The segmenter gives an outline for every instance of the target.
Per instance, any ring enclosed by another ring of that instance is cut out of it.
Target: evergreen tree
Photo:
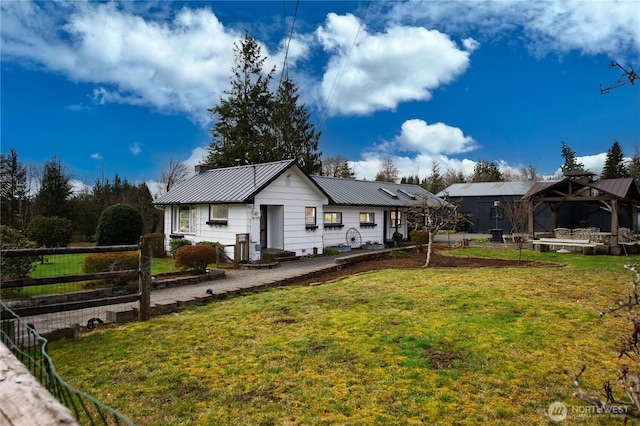
[[[563,174],[570,172],[579,171],[584,171],[584,165],[577,162],[575,153],[563,139],[561,142],[562,145],[561,150],[561,155],[564,160],[564,164],[560,167]]]
[[[70,176],[66,173],[60,160],[54,156],[51,160],[45,162],[40,183],[40,187],[35,199],[35,205],[36,213],[47,217],[56,216],[71,219],[72,213],[70,202],[70,197],[72,193],[72,188],[70,182]]]
[[[260,45],[245,31],[245,38],[238,44],[234,44],[235,65],[232,71],[231,89],[224,92],[227,96],[221,99],[219,104],[208,110],[217,119],[212,131],[212,141],[209,146],[207,162],[215,167],[226,167],[266,162],[264,157],[276,149],[276,140],[272,125],[272,111],[275,103],[274,98],[269,89],[275,70],[263,75],[263,67],[266,57],[262,57]]]
[[[29,203],[27,185],[27,172],[26,167],[19,162],[17,154],[13,147],[8,155],[0,154],[0,219],[2,224],[15,228],[24,230],[28,219],[28,209]]]
[[[310,114],[303,105],[298,104],[299,98],[297,88],[287,75],[282,81],[277,92],[275,108],[273,110],[273,122],[277,140],[277,149],[271,153],[273,160],[286,159],[295,159],[303,170],[310,174],[320,173],[322,168],[321,154],[318,150],[318,144],[320,133],[315,131],[315,127],[310,121]]]
[[[623,151],[618,141],[614,141],[607,153],[603,169],[601,174],[601,178],[606,179],[629,177],[629,171],[626,164],[625,164]]]
[[[493,182],[502,181],[503,177],[496,163],[486,160],[478,160],[474,167],[474,172],[471,181],[474,182]]]
[[[292,159],[296,159],[302,169],[311,174],[321,173],[320,153],[317,148],[320,134],[310,122],[310,115],[304,105],[299,105],[298,89],[288,76],[284,77],[275,94],[270,91],[270,84],[273,80],[275,68],[265,75],[263,68],[266,58],[262,56],[259,44],[246,32],[242,41],[234,45],[235,64],[232,70],[231,87],[216,106],[208,110],[217,119],[212,131],[212,141],[208,148],[207,163],[215,167],[226,167]]]
[[[431,173],[427,180],[426,180],[424,188],[428,191],[435,194],[445,189],[445,185],[444,178],[440,172],[439,164],[434,161],[432,164],[432,168]]]

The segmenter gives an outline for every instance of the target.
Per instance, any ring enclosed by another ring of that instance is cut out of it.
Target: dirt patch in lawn
[[[423,267],[426,259],[426,253],[414,251],[412,252],[407,252],[407,256],[397,257],[389,256],[382,259],[376,260],[365,261],[349,265],[337,271],[332,271],[313,278],[305,279],[300,280],[297,284],[306,284],[329,281],[352,275],[368,272],[387,269],[414,269]],[[535,261],[521,261],[519,266],[517,260],[485,258],[447,255],[445,248],[439,248],[432,253],[430,263],[430,268],[471,268],[494,267],[537,267],[560,266],[556,263],[543,262]]]

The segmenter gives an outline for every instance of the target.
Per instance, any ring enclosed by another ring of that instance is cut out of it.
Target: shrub
[[[164,234],[160,233],[154,233],[150,234],[146,234],[144,237],[148,239],[150,252],[150,256],[153,258],[158,258],[166,256],[165,245],[164,247],[165,238]]]
[[[397,231],[395,231],[392,236],[393,241],[399,246],[400,244],[403,240],[403,234]]]
[[[325,247],[322,254],[330,256],[333,255],[337,255],[340,253],[339,249],[332,247]]]
[[[35,265],[36,257],[2,257],[0,260],[0,270],[2,278],[10,279],[15,278],[24,278],[29,277],[30,273],[35,269]],[[2,250],[7,249],[20,249],[33,248],[34,244],[25,237],[22,233],[15,229],[5,225],[0,225],[0,246]]]
[[[122,252],[100,253],[88,254],[83,261],[82,269],[83,273],[93,273],[139,269],[139,254],[136,250],[129,252]],[[126,284],[126,280],[121,278],[106,279],[104,283],[122,285]]]
[[[105,209],[99,219],[96,231],[96,239],[97,245],[138,244],[143,228],[143,221],[140,212],[132,206],[127,204],[115,204]]]
[[[428,231],[418,230],[414,230],[409,233],[410,239],[413,244],[417,245],[418,249],[418,251],[422,251],[423,246],[429,242],[429,235]]]
[[[215,262],[217,253],[215,248],[206,244],[197,244],[195,245],[183,246],[177,249],[175,256],[175,265],[178,269],[187,270],[204,273],[208,265]]]
[[[172,239],[169,244],[170,252],[173,257],[175,257],[177,251],[180,247],[192,245],[191,241],[183,238],[179,238],[181,239]]]
[[[36,242],[37,246],[54,247],[66,247],[70,243],[73,233],[73,226],[70,220],[56,216],[49,217],[41,216],[34,216],[27,229],[27,236],[32,240]]]
[[[394,251],[390,253],[391,257],[396,258],[406,258],[410,256],[410,255],[408,252],[404,251]]]
[[[202,241],[195,243],[198,245],[204,245],[212,247],[215,250],[216,254],[216,266],[217,266],[219,259],[219,251],[217,250],[223,251],[224,249],[221,243],[217,242],[203,241]]]

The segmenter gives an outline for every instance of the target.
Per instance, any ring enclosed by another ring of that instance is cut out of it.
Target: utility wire
[[[357,40],[359,34],[362,28],[366,15],[370,2],[368,1],[362,14],[360,18],[358,28],[350,48],[345,59],[344,65],[340,71],[336,76],[333,82],[325,103],[323,108],[323,112],[320,120],[319,127],[319,131],[321,131],[327,116],[329,105],[332,99],[335,87],[336,87],[339,80],[346,69],[351,55]]]
[[[283,66],[278,87],[280,87],[282,83],[283,77],[286,69],[288,69],[287,64],[288,53],[294,29],[295,24],[297,17],[300,0],[297,0],[293,19],[288,39],[286,46],[284,59]],[[286,20],[286,13],[284,10],[286,4],[286,0],[283,0],[283,12],[285,22]],[[287,78],[288,76],[288,70],[287,72]]]

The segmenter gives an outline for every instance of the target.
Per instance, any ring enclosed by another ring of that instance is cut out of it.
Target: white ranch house
[[[347,246],[358,248],[367,242],[384,244],[391,241],[395,231],[407,238],[409,229],[406,217],[407,207],[427,199],[440,200],[420,186],[307,175],[294,160],[283,161],[218,169],[210,169],[205,166],[196,166],[197,174],[173,188],[153,203],[164,209],[164,222],[167,248],[171,238],[184,238],[194,242],[208,241],[221,243],[229,257],[240,256],[236,261],[258,262],[264,249],[278,249],[293,252],[298,256],[322,252],[326,246]]]

